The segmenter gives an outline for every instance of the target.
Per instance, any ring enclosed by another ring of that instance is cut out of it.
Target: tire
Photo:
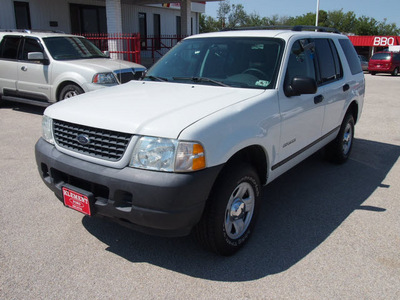
[[[83,89],[78,86],[74,84],[70,84],[68,85],[67,85],[62,89],[58,100],[64,100],[84,93]]]
[[[329,160],[334,163],[341,164],[346,162],[350,156],[353,144],[354,136],[354,125],[355,123],[352,114],[348,113],[345,117],[342,123],[338,134],[336,138],[332,142],[327,145],[325,149],[326,157]]]
[[[393,76],[397,76],[399,71],[400,70],[396,67],[391,74]]]
[[[376,72],[370,72],[371,75],[376,75]]]
[[[248,240],[253,230],[259,208],[260,183],[259,177],[254,168],[247,164],[243,163],[227,168],[221,175],[217,181],[211,193],[201,220],[194,229],[194,233],[197,239],[205,248],[214,252],[220,255],[229,256],[237,252]]]

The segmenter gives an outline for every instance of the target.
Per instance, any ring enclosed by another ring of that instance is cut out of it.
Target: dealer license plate
[[[64,186],[62,188],[64,203],[66,206],[78,211],[87,215],[91,215],[90,201],[89,199],[90,195],[88,194],[81,193],[71,189]]]

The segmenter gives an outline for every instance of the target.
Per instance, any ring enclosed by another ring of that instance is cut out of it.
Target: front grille
[[[118,81],[122,84],[128,82],[132,80],[139,80],[143,75],[144,71],[136,71],[133,69],[125,69],[123,70],[115,71],[116,77],[117,75]]]
[[[117,161],[121,159],[131,139],[132,135],[130,134],[95,128],[91,127],[74,124],[58,120],[53,120],[53,131],[55,140],[60,147],[83,154],[110,161]],[[84,143],[78,142],[78,136],[83,138]]]

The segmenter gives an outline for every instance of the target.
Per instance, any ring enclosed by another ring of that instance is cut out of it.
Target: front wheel
[[[338,134],[336,138],[332,142],[327,145],[325,150],[327,155],[327,158],[334,163],[341,164],[347,161],[350,155],[352,149],[354,136],[354,125],[355,123],[352,114],[348,113],[345,117],[342,123]]]
[[[83,89],[80,87],[74,84],[68,84],[62,89],[58,100],[64,100],[84,93]]]
[[[242,164],[226,169],[217,181],[209,198],[202,219],[195,228],[194,232],[199,242],[209,250],[221,255],[228,256],[237,252],[248,240],[252,232],[254,227],[259,205],[260,186],[259,177],[253,167],[247,164]]]
[[[393,76],[397,76],[399,71],[399,70],[397,67],[393,70],[392,75]]]

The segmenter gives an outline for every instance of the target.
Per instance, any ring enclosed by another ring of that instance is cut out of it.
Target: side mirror
[[[317,85],[316,80],[311,78],[305,77],[294,77],[290,83],[286,83],[285,85],[284,92],[287,97],[296,96],[298,96],[304,94],[315,94],[317,91]]]
[[[49,64],[49,60],[45,58],[43,53],[41,52],[29,52],[28,55],[28,60],[31,61],[39,61],[45,65],[47,65]]]
[[[106,57],[110,58],[110,52],[108,51],[103,51],[103,52],[106,56]]]

